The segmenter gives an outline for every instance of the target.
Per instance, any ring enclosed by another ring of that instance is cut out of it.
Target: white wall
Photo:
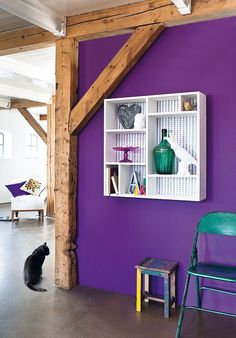
[[[25,153],[25,138],[28,133],[32,133],[36,134],[29,124],[17,110],[0,110],[0,129],[10,132],[12,136],[12,158],[8,159],[0,159],[0,203],[4,203],[9,202],[12,195],[5,186],[5,184],[10,184],[17,179],[21,179],[26,180],[30,178],[42,179],[46,184],[46,145],[39,136],[38,141],[38,159],[27,159]],[[40,124],[46,129],[46,122]],[[38,115],[34,115],[36,118]]]

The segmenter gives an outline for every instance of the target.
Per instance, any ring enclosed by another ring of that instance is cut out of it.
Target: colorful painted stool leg
[[[164,308],[164,316],[165,318],[169,318],[170,312],[170,278],[169,274],[165,274],[164,279],[164,301],[165,299]]]
[[[172,272],[170,276],[171,282],[171,299],[174,299],[174,301],[172,305],[172,308],[175,308],[176,306],[176,270]]]
[[[148,295],[149,293],[149,274],[145,274],[144,277],[144,291],[145,295]],[[145,297],[144,301],[148,303],[149,301],[148,297]]]
[[[140,312],[141,310],[141,292],[142,294],[141,285],[141,269],[137,268],[136,271],[137,269],[136,275],[137,273],[136,280],[136,311]]]

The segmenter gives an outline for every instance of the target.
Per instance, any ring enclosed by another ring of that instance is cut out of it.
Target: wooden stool
[[[170,307],[175,307],[176,303],[176,272],[178,263],[173,261],[146,257],[140,264],[135,267],[137,270],[136,300],[136,311],[140,312],[142,304],[142,273],[144,276],[144,301],[147,302],[150,300],[156,301],[164,303],[164,317],[169,319],[170,313]],[[164,297],[158,298],[152,296],[149,292],[149,276],[159,276],[164,278]]]

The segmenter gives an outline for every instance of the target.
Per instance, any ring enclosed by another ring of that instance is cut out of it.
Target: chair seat
[[[11,200],[11,210],[22,210],[20,211],[29,210],[35,210],[44,209],[44,198],[40,196],[26,195],[21,195],[23,196],[12,197]]]
[[[218,264],[206,263],[201,263],[201,262],[189,268],[188,273],[192,275],[209,278],[217,280],[221,280],[231,282],[236,282],[236,267],[234,266],[230,266]]]

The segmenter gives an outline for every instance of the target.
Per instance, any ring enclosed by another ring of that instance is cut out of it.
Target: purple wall
[[[202,202],[188,202],[109,198],[103,197],[103,107],[99,110],[95,116],[79,135],[79,192],[78,213],[79,219],[78,238],[79,278],[80,284],[128,294],[135,295],[135,273],[134,266],[145,256],[160,257],[179,261],[178,283],[179,303],[182,296],[187,266],[191,249],[194,231],[198,219],[207,212],[216,210],[229,211],[236,211],[236,180],[234,176],[236,169],[236,46],[236,18],[232,18],[171,28],[167,29],[148,51],[113,93],[111,97],[119,97],[190,91],[201,91],[207,95],[207,108],[208,168],[207,177],[208,187],[207,200]],[[79,83],[80,95],[83,95],[97,76],[123,44],[129,36],[114,37],[80,43],[80,62]],[[225,255],[219,251],[219,246],[207,242],[207,252],[212,249],[217,258],[231,259],[236,256],[236,245],[232,243],[232,238],[224,238]],[[206,294],[206,302],[229,310],[225,298],[230,296]]]

